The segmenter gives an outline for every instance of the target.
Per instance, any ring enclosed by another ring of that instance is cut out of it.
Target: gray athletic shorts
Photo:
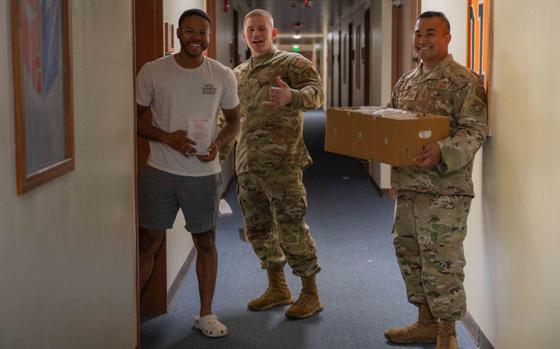
[[[168,173],[146,165],[140,170],[139,181],[139,223],[142,228],[158,231],[162,231],[173,227],[177,213],[180,207],[186,220],[185,229],[194,234],[207,232],[215,228],[220,197],[218,191],[222,181],[221,174],[199,177],[181,176]]]

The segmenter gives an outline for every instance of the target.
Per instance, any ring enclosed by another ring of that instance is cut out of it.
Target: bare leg
[[[142,296],[146,285],[150,278],[151,277],[154,265],[155,255],[163,240],[164,231],[155,231],[143,228],[139,228],[139,272],[140,292],[140,296]]]
[[[196,269],[199,286],[200,301],[201,305],[200,314],[201,317],[212,313],[212,303],[216,281],[217,269],[217,252],[215,244],[215,229],[204,233],[192,235],[194,244],[197,251]]]

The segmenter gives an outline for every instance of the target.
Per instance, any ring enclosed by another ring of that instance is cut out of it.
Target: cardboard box
[[[376,116],[360,111],[360,107],[353,108],[328,108],[327,115],[325,138],[325,151],[331,152],[367,160],[372,160],[396,166],[404,166],[413,165],[412,158],[420,152],[425,144],[445,138],[449,135],[449,117],[436,115],[418,115],[418,119],[398,119]]]

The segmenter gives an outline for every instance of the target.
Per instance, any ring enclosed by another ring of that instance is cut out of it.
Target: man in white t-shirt
[[[221,180],[221,170],[217,155],[220,148],[235,136],[239,127],[239,100],[237,94],[237,83],[232,71],[218,62],[203,56],[203,51],[208,48],[210,20],[204,10],[192,9],[184,12],[180,17],[177,32],[181,45],[181,52],[145,64],[137,76],[136,96],[138,119],[138,134],[150,141],[150,154],[146,167],[140,170],[139,183],[140,265],[140,286],[142,292],[152,273],[155,253],[161,245],[165,230],[172,227],[180,207],[185,217],[186,228],[192,235],[197,254],[196,268],[199,285],[201,308],[194,320],[194,326],[208,337],[219,337],[227,334],[227,328],[211,311],[217,271],[217,253],[215,243],[215,229]],[[226,124],[217,132],[217,116],[221,110],[225,116]],[[151,124],[145,117],[149,108],[152,115]]]

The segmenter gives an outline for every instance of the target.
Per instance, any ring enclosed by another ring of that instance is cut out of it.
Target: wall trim
[[[484,349],[494,349],[492,344],[480,328],[480,327],[469,312],[467,310],[464,317],[462,320],[463,324],[473,339],[475,343],[479,348]]]
[[[167,308],[170,309],[175,300],[180,286],[188,272],[192,263],[195,258],[196,254],[196,248],[193,246],[186,259],[176,276],[167,293]]]

